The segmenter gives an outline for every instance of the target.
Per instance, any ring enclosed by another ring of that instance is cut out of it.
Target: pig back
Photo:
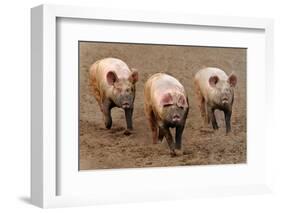
[[[194,77],[195,81],[195,84],[199,87],[200,91],[205,98],[208,96],[208,92],[212,91],[213,89],[209,82],[210,77],[217,75],[220,80],[227,81],[228,77],[224,71],[220,69],[211,67],[210,67],[199,70]]]
[[[160,111],[161,109],[161,103],[160,105],[161,100],[164,95],[165,94],[169,93],[173,96],[176,96],[180,94],[184,95],[185,98],[186,96],[184,88],[178,80],[173,77],[163,73],[157,73],[150,77],[146,85],[147,85],[145,89],[150,91],[146,91],[146,95],[149,96],[148,98],[152,105],[152,108],[156,111]]]
[[[100,90],[107,90],[111,88],[113,86],[108,84],[107,79],[107,73],[110,71],[114,71],[119,79],[128,79],[130,75],[131,72],[127,65],[122,60],[114,58],[106,58],[98,61],[93,64],[90,69],[90,77],[92,81],[92,83],[96,85],[96,87]]]

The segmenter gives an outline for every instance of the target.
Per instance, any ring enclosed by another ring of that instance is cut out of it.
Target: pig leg
[[[204,106],[206,114],[205,119],[205,124],[210,124],[210,116],[209,116],[207,103],[206,102]]]
[[[206,115],[205,106],[205,100],[200,91],[198,87],[199,86],[195,86],[197,87],[196,91],[197,89],[197,94],[198,98],[199,106],[201,114],[201,116],[204,120]]]
[[[132,122],[133,108],[129,109],[125,109],[125,115],[126,119],[127,129],[132,130],[133,129]]]
[[[156,121],[155,116],[152,110],[150,110],[150,112],[148,114],[148,119],[150,127],[152,131],[153,144],[157,144],[157,125]]]
[[[173,138],[171,133],[169,129],[170,128],[164,127],[160,127],[165,137],[167,142],[170,149],[170,153],[172,157],[176,156],[174,145]]]
[[[158,142],[161,143],[164,137],[164,133],[160,127],[158,130]]]
[[[208,111],[208,115],[210,120],[212,123],[213,129],[216,130],[218,129],[218,125],[215,117],[214,110],[211,106],[207,106],[208,110],[206,111]]]
[[[226,110],[224,111],[225,117],[226,129],[226,133],[229,133],[231,130],[231,114],[232,114],[231,110]]]
[[[93,94],[95,98],[99,105],[101,112],[103,112],[103,108],[102,104],[100,91],[97,86],[97,83],[95,78],[93,78],[90,82],[90,87]]]
[[[208,121],[208,117],[206,113],[206,103],[205,99],[202,94],[199,87],[197,82],[195,82],[196,91],[198,99],[200,112],[201,112],[201,116],[205,124],[209,123]]]
[[[112,106],[113,108],[111,101],[107,99],[102,103],[102,109],[104,110],[102,110],[104,117],[105,127],[108,129],[110,129],[112,125],[112,121],[111,112]]]
[[[209,123],[208,120],[208,116],[206,114],[206,105],[205,100],[203,96],[201,96],[200,101],[200,106],[201,116],[203,119],[205,124]]]
[[[181,149],[182,134],[184,129],[184,126],[186,125],[183,125],[176,127],[175,144],[175,148],[179,150]]]

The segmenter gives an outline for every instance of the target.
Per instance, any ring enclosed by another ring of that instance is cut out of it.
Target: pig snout
[[[176,114],[174,116],[173,114],[172,121],[174,122],[178,122],[182,119],[180,119],[180,115]]]
[[[230,103],[232,99],[233,95],[230,90],[231,89],[226,89],[226,90],[222,92],[221,97],[221,101],[222,105],[226,105]]]
[[[126,100],[122,102],[121,107],[124,109],[128,109],[134,107],[131,105],[133,105],[131,101],[127,100]]]
[[[230,103],[229,102],[229,98],[225,96],[226,97],[222,97],[221,101],[223,105]]]
[[[176,125],[176,126],[182,123],[183,121],[183,115],[177,114],[173,114],[171,118],[171,122],[172,126]]]
[[[125,95],[120,97],[121,106],[124,110],[125,109],[133,108],[133,96],[131,95]]]
[[[185,116],[186,110],[183,109],[174,105],[170,105],[170,106],[165,107],[163,111],[163,116],[165,123],[172,127],[174,127],[180,125],[184,122],[184,118]]]
[[[130,107],[130,106],[129,102],[123,102],[122,104],[122,108],[125,109],[131,108]]]

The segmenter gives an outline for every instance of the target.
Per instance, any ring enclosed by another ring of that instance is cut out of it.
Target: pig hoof
[[[112,125],[112,123],[105,123],[106,130],[107,129],[111,129]]]
[[[178,152],[179,151],[181,150],[181,145],[177,144],[176,143],[175,148]]]
[[[185,153],[181,150],[176,150],[176,155],[179,156],[185,155],[183,154]]]
[[[200,131],[200,132],[205,133],[213,133],[214,131],[214,130],[209,128],[203,127],[205,128],[201,128]]]
[[[233,132],[229,131],[231,132],[227,132],[225,135],[225,136],[230,137],[231,137],[235,136]]]
[[[132,134],[132,131],[128,129],[127,128],[124,132],[124,135],[128,136]]]
[[[158,143],[161,144],[162,142],[162,140],[158,140]]]
[[[192,155],[193,153],[193,152],[189,150],[187,151],[186,149],[184,152],[183,150],[183,155]]]
[[[232,133],[231,129],[227,130],[226,131],[226,135],[227,135]]]
[[[170,153],[171,157],[176,157],[177,156],[175,151],[174,151]]]

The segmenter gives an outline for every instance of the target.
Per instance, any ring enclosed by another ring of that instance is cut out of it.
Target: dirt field
[[[246,49],[228,48],[215,48],[180,46],[146,45],[81,42],[80,42],[80,170],[94,169],[172,166],[216,164],[227,164],[246,163]],[[151,134],[143,109],[143,87],[146,80],[153,74],[158,72],[165,72],[175,77],[183,84],[189,97],[190,109],[183,135],[183,154],[176,157],[171,157],[165,140],[160,144],[153,145]],[[122,109],[116,108],[112,110],[113,125],[109,131],[104,126],[103,120],[96,101],[90,92],[88,82],[88,67],[97,60],[106,57],[116,57],[126,62],[129,67],[138,69],[139,75],[139,81],[136,87],[136,95],[133,119],[134,131],[129,137],[123,134],[126,126],[124,113]],[[224,117],[221,112],[216,112],[218,122],[220,129],[214,133],[211,127],[203,127],[203,122],[200,114],[196,95],[194,90],[193,79],[194,74],[200,69],[208,66],[217,67],[225,70],[228,75],[234,70],[239,80],[235,89],[235,98],[232,117],[232,133],[225,135]]]

